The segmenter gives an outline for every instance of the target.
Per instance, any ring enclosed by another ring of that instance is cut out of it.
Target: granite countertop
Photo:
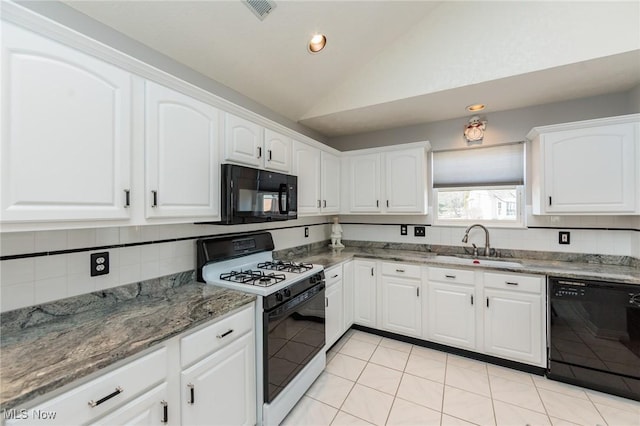
[[[230,312],[255,300],[255,296],[240,292],[195,282],[191,272],[183,283],[159,279],[155,285],[133,284],[51,303],[3,313],[1,317],[0,349],[2,354],[0,365],[0,408],[5,409],[14,407],[142,351],[154,345]]]
[[[591,263],[584,261],[541,260],[521,258],[491,258],[495,260],[521,263],[522,267],[514,267],[498,265],[466,265],[450,261],[439,260],[437,253],[432,252],[396,249],[371,247],[347,247],[343,249],[333,249],[327,247],[314,249],[301,258],[295,258],[301,261],[320,264],[327,268],[350,260],[355,257],[422,264],[433,266],[501,271],[545,275],[567,278],[603,280],[629,284],[640,284],[640,268],[629,266],[598,263]]]

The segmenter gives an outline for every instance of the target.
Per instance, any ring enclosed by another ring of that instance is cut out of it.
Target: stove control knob
[[[290,297],[291,296],[291,292],[290,289],[286,288],[283,292],[284,292],[284,296],[286,297]]]
[[[275,295],[276,300],[279,302],[283,300],[283,296],[280,292],[276,292]]]

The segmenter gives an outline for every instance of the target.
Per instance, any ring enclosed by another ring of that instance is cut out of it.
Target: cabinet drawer
[[[398,263],[386,262],[382,262],[382,274],[384,275],[400,277],[420,279],[421,277],[421,268],[419,265],[415,265]]]
[[[428,272],[429,280],[442,282],[446,282],[475,285],[475,271],[456,269],[433,267],[429,267]]]
[[[150,354],[137,359],[115,370],[35,407],[28,412],[55,413],[53,417],[47,419],[46,425],[59,425],[84,424],[96,418],[112,411],[126,402],[130,401],[144,390],[165,379],[168,367],[167,354],[167,349],[164,347]],[[38,424],[44,422],[36,417],[23,420],[7,421],[6,425],[17,424]]]
[[[181,367],[187,366],[209,354],[225,346],[247,332],[253,329],[255,320],[254,309],[252,304],[251,306],[226,318],[220,320],[180,340]]]
[[[343,273],[342,270],[342,265],[339,265],[326,270],[325,271],[326,283],[327,287],[331,286],[333,284],[342,280]]]
[[[539,294],[542,292],[543,282],[543,277],[539,276],[533,276],[510,274],[490,273],[484,272],[484,288],[491,288],[529,292]]]

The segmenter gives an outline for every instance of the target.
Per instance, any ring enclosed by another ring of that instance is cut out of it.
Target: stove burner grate
[[[242,271],[232,271],[227,273],[223,273],[219,276],[221,280],[239,283],[266,287],[280,282],[285,280],[286,278],[285,274],[267,273],[263,271],[253,270],[248,270]]]
[[[305,272],[309,270],[313,269],[313,265],[308,263],[287,261],[276,260],[270,261],[258,263],[257,268],[260,269],[272,270],[284,272],[299,273]]]

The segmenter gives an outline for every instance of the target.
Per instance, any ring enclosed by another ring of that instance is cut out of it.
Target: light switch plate
[[[419,237],[425,237],[426,235],[425,226],[415,226],[414,229],[414,236]]]
[[[566,245],[570,244],[570,232],[566,231],[560,231],[559,234],[559,244],[563,244]]]
[[[400,225],[400,235],[407,235],[408,231],[407,230],[408,226],[406,225]]]

